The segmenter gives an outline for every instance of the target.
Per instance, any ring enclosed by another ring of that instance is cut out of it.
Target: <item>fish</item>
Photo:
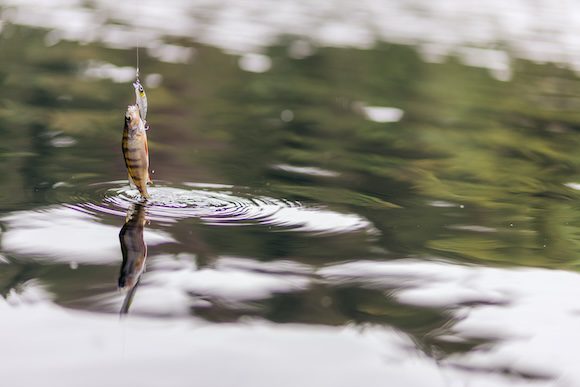
[[[147,185],[152,183],[149,172],[149,157],[147,137],[144,123],[140,116],[138,105],[129,105],[125,114],[125,121],[122,142],[122,149],[126,167],[127,166],[129,183],[137,187],[142,197],[146,199],[150,197],[147,191]]]
[[[147,256],[147,246],[144,241],[143,235],[146,222],[146,213],[144,205],[137,203],[129,208],[125,223],[122,227],[119,233],[119,239],[123,258],[118,280],[118,287],[121,289],[130,289],[136,286],[144,269],[145,263]]]
[[[139,108],[140,116],[144,123],[147,129],[146,120],[147,110],[148,106],[146,94],[144,89],[138,78],[133,84],[135,91],[136,100],[136,104]]]

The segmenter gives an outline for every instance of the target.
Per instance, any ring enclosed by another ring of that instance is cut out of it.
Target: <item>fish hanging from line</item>
[[[147,191],[147,184],[152,184],[149,172],[149,156],[146,130],[144,121],[141,119],[139,109],[137,105],[129,105],[125,114],[125,121],[123,133],[122,146],[123,154],[128,173],[129,184],[136,186],[142,196],[146,199],[150,197]]]

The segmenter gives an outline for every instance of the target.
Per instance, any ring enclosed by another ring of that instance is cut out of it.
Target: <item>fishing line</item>
[[[140,35],[139,26],[138,24],[134,26],[134,29],[137,35],[136,56],[136,81],[139,82],[139,71],[140,73],[139,65],[140,65],[139,61]],[[140,17],[140,9],[139,5],[137,1],[135,1],[135,3],[138,15],[137,14],[139,20]]]
[[[138,36],[137,40],[136,55],[136,64],[137,62],[136,69],[136,80],[139,81],[139,52],[140,40]]]

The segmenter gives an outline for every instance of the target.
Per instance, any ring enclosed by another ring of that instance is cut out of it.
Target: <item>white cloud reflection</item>
[[[147,277],[147,286],[166,288],[177,288],[186,293],[224,300],[231,303],[263,299],[268,299],[276,293],[287,293],[306,289],[311,282],[309,278],[292,274],[284,275],[226,268],[221,270],[206,268],[199,270],[190,270],[186,268],[182,270],[162,271],[151,272]]]
[[[2,235],[2,248],[5,253],[41,260],[49,260],[61,262],[74,262],[78,264],[102,264],[119,263],[120,249],[118,236],[122,223],[121,218],[118,227],[99,223],[95,216],[64,207],[52,207],[40,210],[15,212],[1,219],[7,230]],[[175,241],[168,235],[158,231],[146,230],[144,237],[149,246]]]
[[[314,176],[325,177],[336,177],[340,175],[338,172],[311,166],[298,166],[287,164],[277,164],[272,166],[273,170],[274,169],[280,170],[292,173],[303,174]]]
[[[51,294],[40,283],[28,282],[17,291],[10,290],[7,302],[0,298],[0,311],[3,317],[0,339],[12,352],[3,359],[3,380],[10,385],[32,385],[57,377],[61,386],[73,386],[88,375],[93,376],[86,386],[133,382],[146,386],[157,386],[162,378],[173,386],[190,385],[192,378],[205,385],[230,385],[243,374],[244,382],[254,386],[270,386],[274,379],[281,386],[383,386],[386,379],[393,386],[410,387],[462,385],[503,387],[528,386],[572,386],[580,382],[576,361],[580,307],[576,296],[580,291],[580,274],[542,269],[507,269],[457,265],[439,261],[404,260],[394,261],[357,261],[320,268],[288,261],[261,262],[247,258],[226,257],[218,258],[213,268],[197,269],[194,256],[153,257],[152,270],[145,275],[131,310],[142,316],[174,316],[171,320],[136,316],[122,321],[115,316],[63,310],[51,303]],[[466,352],[452,353],[439,360],[428,358],[407,335],[392,329],[374,325],[337,327],[293,324],[277,325],[256,320],[233,324],[210,324],[190,315],[191,306],[202,307],[205,299],[217,299],[232,305],[272,297],[276,292],[289,293],[320,285],[321,281],[330,287],[350,284],[384,291],[401,303],[422,308],[445,310],[454,317],[449,324],[429,334],[441,342],[458,343],[472,339],[491,340],[483,346]],[[144,364],[150,365],[145,373],[137,372]],[[63,380],[57,370],[67,369]]]
[[[452,342],[475,338],[494,341],[483,350],[475,350],[450,356],[442,364],[453,369],[468,370],[485,375],[503,370],[512,375],[526,375],[545,379],[534,380],[533,386],[580,385],[580,372],[576,363],[580,333],[578,326],[580,319],[580,305],[576,295],[580,293],[580,274],[555,270],[522,268],[518,269],[507,269],[471,266],[460,266],[449,263],[411,260],[388,262],[359,261],[327,267],[318,272],[331,283],[354,283],[375,288],[389,290],[399,302],[420,307],[447,309],[457,318],[457,322],[442,333],[441,340]],[[555,380],[561,380],[563,384],[554,384]],[[479,382],[467,385],[487,385]]]
[[[404,112],[400,109],[392,107],[368,106],[363,106],[362,108],[365,114],[366,118],[374,122],[383,123],[396,122],[400,121],[404,114]]]
[[[274,382],[278,387],[313,386],[351,387],[358,385],[369,387],[383,387],[386,381],[391,385],[410,387],[442,387],[447,385],[435,362],[414,349],[411,341],[386,328],[370,328],[362,330],[356,328],[313,326],[293,324],[278,325],[257,322],[246,324],[207,324],[195,321],[174,319],[170,321],[138,318],[120,319],[113,315],[98,315],[64,310],[51,304],[22,305],[14,309],[0,299],[0,310],[3,316],[0,338],[5,348],[10,348],[10,355],[3,358],[3,383],[12,386],[50,385],[54,382],[62,387],[75,386],[94,387],[132,385],[147,387],[170,386],[231,386],[240,384],[256,387],[271,387]]]
[[[538,276],[522,283],[509,277],[519,271],[493,269],[481,279],[469,267],[461,276],[462,269],[437,277],[463,281],[466,289],[481,280],[480,286],[497,286],[511,279],[516,281],[501,291],[508,293],[515,288],[524,287],[516,295],[513,307],[487,305],[477,306],[452,329],[457,338],[473,335],[498,338],[496,332],[504,332],[502,338],[484,351],[474,351],[440,360],[429,358],[419,350],[411,339],[392,329],[379,326],[334,326],[291,324],[274,324],[256,320],[233,324],[210,324],[192,317],[167,319],[136,317],[120,319],[116,316],[65,310],[45,300],[40,303],[37,297],[12,295],[10,304],[0,298],[0,311],[3,317],[0,339],[11,354],[3,358],[3,382],[12,386],[26,386],[58,382],[59,386],[141,385],[146,387],[163,385],[190,386],[193,381],[201,385],[224,386],[236,385],[242,378],[246,385],[270,387],[274,381],[280,387],[349,387],[358,385],[383,387],[386,380],[389,386],[404,387],[492,386],[499,387],[576,385],[579,377],[571,351],[577,341],[576,324],[578,313],[572,302],[556,303],[553,297],[578,288],[578,276],[554,272],[558,279],[564,279],[558,290],[541,297],[541,289],[530,292],[532,281],[547,280],[548,270],[538,270]],[[454,313],[462,313],[462,300],[474,300],[459,283],[456,288],[462,296],[452,297],[428,280],[426,289],[442,297]],[[399,276],[416,271],[416,277],[434,278],[434,267],[410,260],[408,269],[393,267],[393,275]],[[566,383],[558,384],[549,379],[532,380],[492,372],[497,369],[536,375],[557,376]],[[383,277],[389,273],[388,263],[374,263]],[[331,269],[335,276],[345,267],[337,266]],[[354,274],[359,277],[366,269],[360,267]],[[475,293],[486,290],[474,286]],[[520,328],[515,330],[504,329],[516,325]],[[439,266],[440,271],[447,271],[444,266]],[[368,273],[376,279],[382,276]],[[554,325],[555,320],[566,323]],[[170,296],[169,304],[176,300]]]
[[[97,0],[90,3],[91,8],[77,0],[49,0],[40,2],[25,0],[6,0],[2,20],[24,25],[43,27],[56,31],[46,42],[51,45],[62,39],[84,42],[100,42],[110,47],[131,48],[140,45],[147,47],[152,55],[169,62],[189,61],[192,53],[187,47],[159,44],[164,37],[182,37],[221,48],[225,51],[240,54],[259,54],[281,36],[292,35],[299,37],[301,43],[290,51],[293,57],[301,58],[311,54],[316,46],[327,46],[369,48],[379,41],[416,45],[427,61],[439,61],[450,54],[456,56],[466,64],[489,69],[491,74],[502,81],[511,78],[511,57],[569,65],[576,70],[580,70],[580,41],[576,38],[580,33],[580,2],[555,2],[547,0],[506,2],[502,0],[479,2],[456,0],[429,1],[425,0],[368,0],[354,1],[340,0],[316,3],[305,0],[283,0],[272,2],[268,0],[241,1],[229,0],[167,0],[162,3],[152,0],[141,0],[138,5],[131,1]],[[162,55],[155,52],[160,47],[167,52]],[[264,64],[253,69],[264,71]]]

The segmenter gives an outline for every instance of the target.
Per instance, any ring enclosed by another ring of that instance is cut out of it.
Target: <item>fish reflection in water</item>
[[[125,223],[119,233],[119,237],[123,259],[118,280],[118,285],[119,289],[128,290],[120,312],[122,314],[127,314],[142,273],[144,269],[147,255],[147,246],[143,238],[144,226],[146,222],[146,213],[145,206],[141,204],[135,204],[128,209]]]

